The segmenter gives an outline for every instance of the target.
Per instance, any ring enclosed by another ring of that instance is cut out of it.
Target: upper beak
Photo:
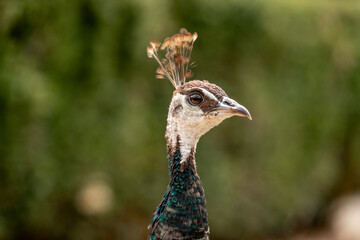
[[[234,115],[245,117],[246,117],[251,120],[252,120],[251,114],[250,113],[246,108],[235,101],[234,100],[227,97],[224,97],[222,101],[217,108],[213,109],[216,111],[219,110],[228,112]]]

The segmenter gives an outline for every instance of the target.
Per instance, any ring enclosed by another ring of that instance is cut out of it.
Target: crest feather
[[[168,78],[173,85],[176,89],[185,84],[186,80],[192,76],[192,73],[189,67],[194,63],[190,63],[191,54],[193,47],[193,45],[198,36],[196,32],[193,35],[184,28],[182,28],[179,33],[165,39],[163,43],[161,44],[155,41],[151,41],[149,46],[147,48],[147,54],[149,58],[155,58],[160,67],[156,70],[157,78]],[[160,61],[158,54],[158,49],[165,51],[165,57]]]

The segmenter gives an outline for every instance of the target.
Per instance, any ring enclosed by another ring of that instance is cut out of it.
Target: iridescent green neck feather
[[[182,157],[179,140],[175,148],[168,147],[168,156],[170,176],[170,182],[167,191],[163,197],[162,201],[155,211],[155,215],[150,226],[152,228],[151,233],[148,239],[209,239],[209,230],[208,221],[204,191],[199,177],[196,171],[196,167],[194,157],[194,150],[190,151],[193,153],[181,164]]]

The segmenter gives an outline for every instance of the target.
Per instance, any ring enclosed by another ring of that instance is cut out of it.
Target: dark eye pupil
[[[191,103],[195,104],[196,105],[200,104],[202,101],[202,96],[198,94],[194,94],[190,96],[190,99]]]

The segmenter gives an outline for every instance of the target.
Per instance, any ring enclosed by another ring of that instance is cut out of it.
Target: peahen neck
[[[176,136],[176,144],[168,143],[168,154],[170,181],[166,192],[161,203],[156,210],[152,225],[152,232],[149,239],[208,239],[209,231],[206,204],[204,192],[201,182],[196,170],[196,165],[194,157],[196,144],[186,155],[182,154],[181,140],[180,136]]]

